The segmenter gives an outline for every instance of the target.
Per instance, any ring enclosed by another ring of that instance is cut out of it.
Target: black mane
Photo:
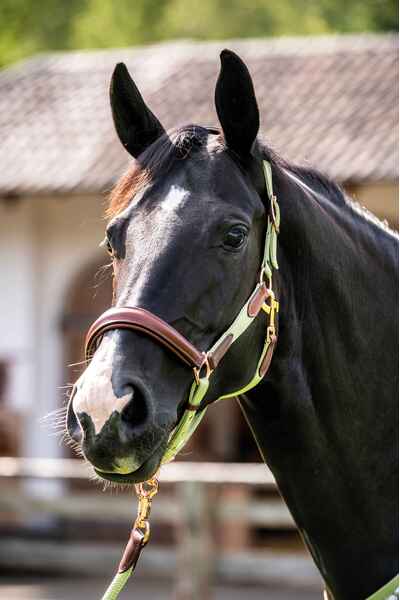
[[[259,145],[261,157],[269,161],[283,176],[287,176],[287,173],[294,175],[299,181],[309,187],[314,195],[320,195],[336,206],[346,211],[352,219],[369,227],[377,227],[383,232],[392,236],[398,237],[398,233],[390,228],[386,220],[380,220],[376,215],[372,213],[365,207],[358,203],[356,199],[350,198],[342,186],[333,180],[326,174],[319,170],[312,167],[299,166],[285,159],[265,144]]]

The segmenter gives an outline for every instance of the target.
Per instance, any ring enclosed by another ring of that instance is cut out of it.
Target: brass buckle
[[[279,313],[279,302],[275,299],[275,295],[272,289],[268,289],[268,295],[265,302],[263,303],[262,308],[267,315],[269,315],[269,323],[267,329],[267,342],[271,342],[271,338],[276,337],[275,320],[275,316],[278,311]],[[270,300],[270,304],[267,304],[268,299]]]
[[[149,519],[153,497],[158,493],[158,480],[156,475],[152,478],[145,482],[135,485],[135,489],[139,500],[137,517],[135,521],[134,528],[140,530],[143,534],[143,538],[142,545],[144,545],[148,542],[150,535],[150,526]]]

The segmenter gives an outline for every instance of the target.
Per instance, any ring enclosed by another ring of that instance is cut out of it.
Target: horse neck
[[[393,254],[394,243],[374,226],[357,221],[348,207],[330,203],[326,198],[303,193],[296,184],[279,181],[278,186],[282,220],[280,239],[280,296],[281,306],[278,345],[267,381],[241,400],[241,405],[265,460],[271,468],[302,535],[336,600],[367,597],[396,573],[396,559],[394,542],[395,520],[395,449],[393,396],[396,392],[396,365],[392,355],[396,352],[395,327],[389,318],[396,313]]]

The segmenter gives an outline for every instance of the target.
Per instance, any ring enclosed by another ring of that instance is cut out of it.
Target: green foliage
[[[71,27],[74,21],[78,8],[83,3],[79,0],[42,0],[38,1],[32,0],[0,0],[0,65],[6,64],[38,52],[68,48],[71,35]]]
[[[86,4],[85,9],[80,11],[75,17],[70,40],[70,47],[81,48],[100,48],[130,46],[160,40],[157,32],[162,22],[164,10],[169,0],[89,0],[80,4]]]
[[[218,39],[349,32],[378,31],[396,31],[398,26],[398,6],[396,0],[281,0],[277,1],[269,0],[39,0],[0,0],[0,67],[37,52],[79,48],[100,48],[130,46],[174,38]]]

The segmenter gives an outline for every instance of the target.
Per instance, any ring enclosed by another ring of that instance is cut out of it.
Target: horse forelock
[[[223,149],[224,145],[218,131],[212,128],[207,128],[193,125],[183,127],[171,130],[153,143],[149,148],[145,150],[138,160],[134,160],[126,172],[119,180],[111,192],[105,214],[106,219],[110,220],[122,212],[141,191],[148,185],[168,173],[173,165],[187,159],[203,149],[212,153]]]

